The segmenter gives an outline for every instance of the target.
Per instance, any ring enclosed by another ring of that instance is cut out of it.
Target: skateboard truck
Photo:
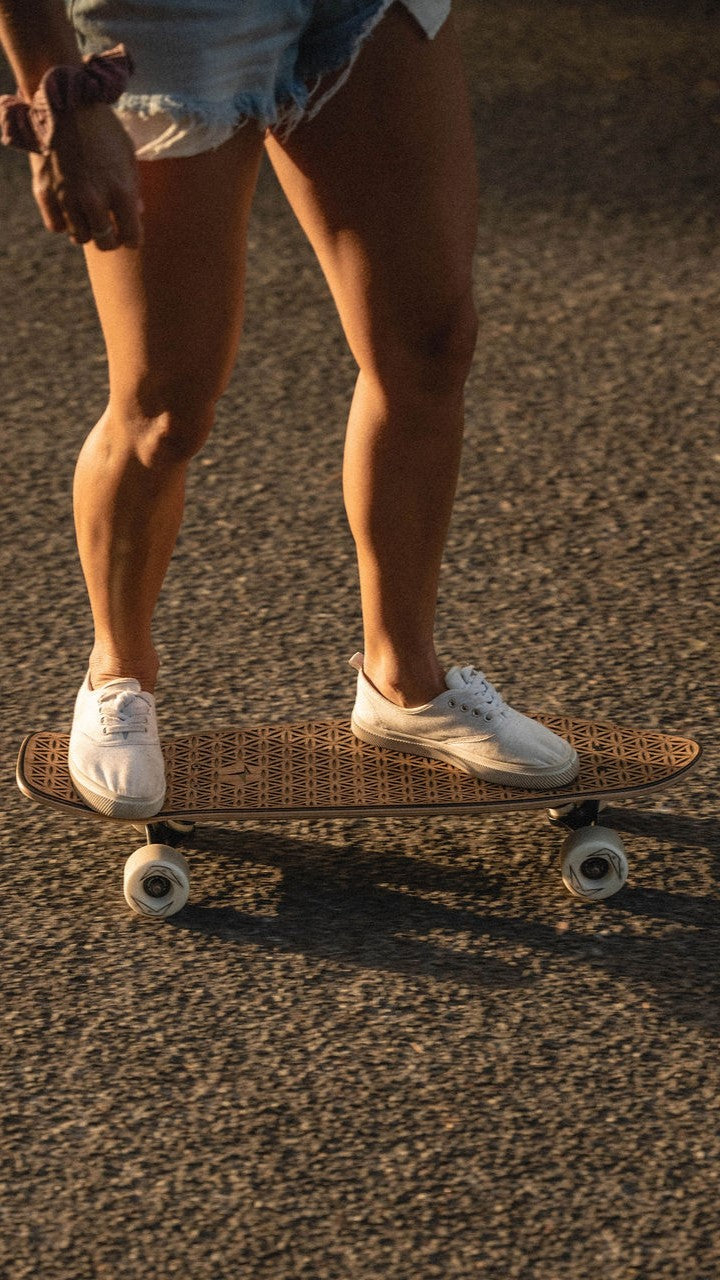
[[[562,806],[548,809],[548,817],[553,825],[562,826],[575,831],[583,827],[597,824],[599,813],[604,803],[596,799],[589,799],[579,803],[575,802]]]

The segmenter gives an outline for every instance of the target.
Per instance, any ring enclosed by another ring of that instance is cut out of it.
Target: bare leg
[[[95,688],[114,676],[132,676],[153,693],[159,664],[151,635],[152,616],[173,549],[182,516],[187,466],[210,432],[216,400],[224,390],[237,349],[242,322],[246,230],[262,149],[262,135],[249,125],[216,151],[189,158],[148,162],[140,165],[146,238],[141,249],[101,253],[91,244],[86,249],[88,267],[108,351],[110,378],[109,406],[84,444],[77,465],[74,494],[77,539],[95,624],[95,641],[90,661],[91,682]]]
[[[476,169],[470,117],[457,40],[451,20],[430,43],[404,9],[392,7],[358,58],[348,82],[314,119],[298,128],[284,144],[270,138],[266,147],[284,189],[322,264],[360,371],[348,425],[344,471],[344,498],[358,556],[363,612],[366,675],[385,696],[402,705],[417,705],[436,697],[445,687],[433,637],[439,575],[458,475],[463,421],[463,390],[476,340],[476,319],[472,301],[471,264],[477,225]]]

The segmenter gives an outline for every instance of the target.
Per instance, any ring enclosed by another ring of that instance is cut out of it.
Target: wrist
[[[61,53],[59,52],[53,56],[41,56],[35,64],[27,63],[23,66],[21,74],[17,76],[17,88],[22,97],[30,102],[39,88],[47,72],[57,66],[82,67],[82,58],[78,51]]]
[[[132,72],[132,63],[123,46],[119,45],[106,53],[91,56],[77,65],[68,64],[53,66],[46,71],[30,102],[20,94],[0,96],[0,140],[3,144],[46,154],[51,150],[57,126],[78,108],[101,104],[112,104],[120,97]]]
[[[53,66],[82,66],[82,59],[74,29],[68,18],[64,0],[0,0],[0,40],[12,68],[18,88],[24,97],[30,100],[36,92],[45,73]]]

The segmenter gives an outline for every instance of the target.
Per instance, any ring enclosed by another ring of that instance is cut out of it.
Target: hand
[[[45,227],[50,231],[66,233],[74,244],[81,245],[93,240],[99,249],[105,251],[124,245],[131,248],[139,247],[142,237],[141,212],[137,166],[130,138],[109,106],[100,104],[69,111],[58,119],[52,151],[46,156],[31,154],[32,187]]]

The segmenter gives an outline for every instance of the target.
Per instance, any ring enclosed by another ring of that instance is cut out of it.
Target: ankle
[[[437,657],[434,653],[413,659],[400,659],[395,656],[376,657],[366,654],[363,663],[363,671],[367,679],[380,694],[396,705],[408,708],[424,705],[432,701],[446,691],[445,673]]]
[[[155,652],[138,655],[122,655],[106,650],[93,650],[89,661],[90,683],[92,688],[96,690],[109,681],[120,678],[137,680],[144,691],[154,694],[159,670],[159,660]]]

